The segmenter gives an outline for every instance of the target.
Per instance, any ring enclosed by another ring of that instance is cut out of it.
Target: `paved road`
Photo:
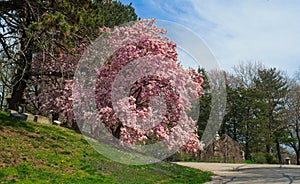
[[[191,167],[199,169],[206,171],[212,171],[215,175],[212,182],[208,182],[207,184],[266,184],[300,184],[300,166],[290,165],[282,165],[284,166],[276,165],[249,164],[233,164],[211,163],[184,162],[176,162],[178,164]]]

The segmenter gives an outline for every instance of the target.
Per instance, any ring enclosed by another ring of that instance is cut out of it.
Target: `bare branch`
[[[6,43],[3,39],[3,37],[1,33],[0,34],[0,42],[4,50],[4,51],[6,54],[8,58],[8,59],[12,59],[11,55],[10,54],[8,49],[9,49],[8,45]]]

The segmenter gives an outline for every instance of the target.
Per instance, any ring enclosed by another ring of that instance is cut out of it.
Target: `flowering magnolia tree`
[[[54,112],[65,113],[69,117],[75,118],[81,128],[88,124],[92,126],[92,132],[101,126],[123,144],[134,145],[146,145],[164,141],[169,150],[176,150],[178,146],[187,152],[194,153],[203,148],[203,144],[199,141],[197,134],[196,120],[188,116],[188,112],[191,111],[192,105],[202,94],[201,85],[203,81],[201,75],[193,70],[185,70],[178,61],[175,43],[163,36],[167,32],[154,25],[154,20],[142,20],[135,23],[113,29],[101,28],[102,37],[88,48],[81,59],[74,55],[72,60],[66,56],[61,56],[67,60],[64,64],[71,66],[66,68],[62,65],[45,69],[49,71],[56,70],[61,73],[68,70],[69,76],[75,76],[73,80],[68,77],[56,76],[48,77],[47,83],[36,80],[43,91],[35,100],[44,105],[40,108],[44,112]],[[60,86],[48,80],[57,81],[61,81]],[[76,72],[73,67],[78,64]],[[38,65],[36,61],[36,68],[42,68]],[[75,111],[75,117],[72,110],[72,107]]]
[[[72,81],[79,59],[82,54],[84,50],[84,46],[82,44],[81,46],[73,49],[68,52],[70,53],[56,52],[56,57],[42,53],[37,54],[32,63],[32,81],[30,93],[27,95],[32,97],[27,99],[33,111],[34,111],[42,115],[53,115],[56,120],[59,114],[62,114],[64,118],[61,120],[66,123],[72,121],[74,117],[72,110],[72,101],[71,97]]]

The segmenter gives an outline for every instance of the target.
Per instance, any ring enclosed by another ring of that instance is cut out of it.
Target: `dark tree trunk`
[[[271,145],[270,144],[266,144],[266,152],[270,154],[271,154]]]
[[[10,101],[9,102],[9,109],[18,111],[19,110],[19,106],[21,102],[22,98],[26,88],[26,84],[25,79],[20,80],[22,81],[17,82],[17,83],[13,88],[12,97]]]
[[[1,103],[0,105],[0,109],[2,110],[5,108],[3,108],[5,93],[5,87],[6,86],[2,85],[2,89],[1,100],[0,104]]]
[[[278,140],[276,140],[276,145],[277,153],[277,157],[280,164],[282,164],[282,158],[280,144]]]
[[[75,121],[72,121],[71,129],[79,133],[81,133],[80,127],[78,125]]]
[[[60,119],[59,118],[59,113],[53,113],[52,116],[52,121]]]
[[[113,136],[119,139],[120,138],[121,130],[121,129],[123,126],[124,125],[120,124],[114,129],[111,129],[112,131]]]
[[[268,118],[269,116],[268,120],[267,129],[268,129],[266,143],[266,152],[270,154],[271,154],[271,144],[274,143],[274,140],[272,140],[272,132],[271,134],[272,129],[271,124],[273,121],[272,109],[271,111],[269,108]]]
[[[296,129],[297,141],[297,145],[296,143],[293,147],[296,153],[296,159],[297,157],[296,161],[297,165],[300,165],[300,141],[299,128],[299,124],[296,124]]]
[[[20,106],[23,99],[22,99],[25,92],[27,81],[29,80],[30,76],[30,68],[31,68],[29,63],[30,62],[32,58],[31,55],[27,57],[26,58],[27,61],[30,60],[29,62],[24,61],[23,59],[24,65],[23,63],[18,66],[20,67],[17,71],[17,73],[15,77],[15,84],[13,87],[12,97],[11,98],[9,102],[9,109],[18,111]],[[22,61],[22,60],[20,61],[21,63]],[[25,64],[26,63],[28,64]]]
[[[245,148],[245,160],[251,160],[251,156],[249,147],[249,143],[247,142],[246,141]]]
[[[290,146],[292,147],[296,154],[296,164],[299,165],[300,165],[300,144],[298,145],[292,142]]]
[[[31,74],[30,73],[34,50],[32,42],[28,36],[25,29],[22,29],[21,37],[20,39],[19,58],[17,62],[17,72],[15,73],[13,90],[12,93],[12,97],[9,102],[9,109],[18,111],[19,109],[19,105],[21,104],[22,100],[26,87],[27,82],[30,78]],[[28,12],[26,7],[24,7],[25,14],[23,23],[24,27],[28,27],[30,24]]]
[[[296,152],[296,164],[299,165],[300,165],[300,154],[299,150],[297,151]]]

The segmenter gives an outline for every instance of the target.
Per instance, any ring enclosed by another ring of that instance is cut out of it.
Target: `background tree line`
[[[249,62],[240,64],[234,67],[232,72],[218,72],[223,74],[226,80],[227,98],[226,110],[222,125],[219,134],[227,134],[242,145],[245,155],[245,160],[259,161],[256,159],[263,159],[263,162],[274,163],[284,163],[283,153],[292,152],[296,155],[296,162],[300,165],[300,152],[299,145],[300,141],[299,122],[300,104],[299,71],[292,77],[287,76],[285,73],[275,68],[269,68],[257,62]],[[204,130],[201,127],[205,126],[210,112],[210,94],[208,89],[207,92],[200,101],[200,105],[202,108],[198,121],[200,138]],[[209,81],[205,79],[207,87],[209,88]],[[206,73],[204,79],[208,78]],[[212,76],[209,72],[208,76]]]

